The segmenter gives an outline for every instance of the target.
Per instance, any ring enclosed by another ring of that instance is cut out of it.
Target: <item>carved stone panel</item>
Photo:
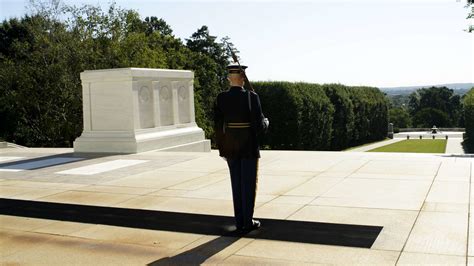
[[[159,105],[161,126],[172,125],[174,121],[173,120],[172,93],[171,84],[167,83],[164,83],[159,89]]]
[[[189,103],[190,99],[189,94],[189,87],[184,84],[180,84],[178,88],[178,102],[179,118],[179,122],[182,123],[187,123],[191,122],[190,109],[190,105]]]
[[[140,124],[140,128],[150,128],[154,127],[153,107],[152,94],[152,90],[148,87],[150,86],[141,86],[138,90],[138,96],[139,112]]]

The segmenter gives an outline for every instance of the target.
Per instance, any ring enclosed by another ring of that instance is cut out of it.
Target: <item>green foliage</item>
[[[363,144],[367,142],[379,140],[386,137],[388,124],[388,101],[383,94],[377,88],[367,87],[351,87],[350,91],[351,93],[351,97],[354,107],[354,113],[356,117],[355,122],[352,146]]]
[[[226,87],[225,68],[228,64],[228,56],[223,43],[217,42],[215,37],[210,35],[208,29],[204,26],[191,36],[186,45],[179,39],[173,36],[171,27],[163,20],[156,17],[148,17],[142,20],[136,11],[117,8],[114,3],[105,11],[98,7],[85,5],[79,7],[63,6],[56,0],[50,1],[33,1],[33,6],[37,11],[36,15],[25,16],[19,19],[14,18],[0,23],[0,66],[2,70],[0,74],[0,136],[9,141],[28,146],[72,146],[72,142],[82,132],[82,103],[80,73],[85,70],[132,67],[186,69],[195,71],[195,89],[196,123],[205,130],[208,139],[212,134],[212,106],[218,92]],[[65,16],[66,20],[59,19]]]
[[[312,150],[340,150],[351,146],[385,138],[387,133],[387,101],[382,93],[377,88],[361,87],[349,87],[337,84],[322,85],[303,83],[275,82],[257,82],[252,84],[260,97],[265,114],[271,122],[270,130],[263,140],[264,146],[273,149]]]
[[[390,108],[406,108],[407,105],[408,107],[409,99],[409,94],[391,95],[388,94],[387,96],[390,102]]]
[[[212,138],[213,134],[213,126],[212,121],[214,116],[213,112],[215,100],[219,92],[228,87],[226,66],[230,63],[228,60],[229,56],[223,42],[217,42],[215,36],[210,35],[207,26],[202,26],[188,39],[186,45],[192,52],[190,63],[186,67],[194,70],[195,76],[195,99],[196,103],[201,109],[197,111],[196,120],[198,124],[205,132],[207,138]]]
[[[296,92],[299,103],[298,113],[299,149],[320,150],[329,150],[331,147],[332,125],[334,112],[334,108],[322,88],[316,84],[312,84],[296,83]]]
[[[474,19],[474,0],[467,0],[466,8],[470,9],[469,10],[468,15],[466,19],[470,20]],[[472,33],[474,30],[474,25],[471,23],[472,24],[468,26],[467,32]]]
[[[467,140],[466,142],[469,152],[474,153],[474,88],[471,88],[471,89],[466,95],[463,100],[464,112],[465,125],[466,131]]]
[[[403,108],[391,108],[393,109],[389,109],[389,122],[393,124],[395,128],[404,128],[411,127],[412,122],[409,114],[407,110]]]
[[[80,84],[79,80],[74,77],[78,75],[77,56],[74,51],[78,49],[76,42],[68,31],[66,25],[40,16],[27,17],[20,20],[14,19],[2,22],[0,26],[0,66],[2,70],[0,76],[0,98],[1,136],[7,140],[29,146],[70,146],[81,129],[81,100],[80,91],[76,89]]]
[[[425,108],[417,112],[413,118],[413,123],[415,127],[422,128],[431,128],[432,126],[443,127],[451,127],[452,125],[450,120],[448,114],[438,109],[432,108]]]
[[[355,127],[355,121],[354,106],[351,99],[351,93],[349,88],[345,86],[338,84],[331,84],[327,85],[323,85],[325,92],[329,98],[335,110],[332,127],[333,130],[330,143],[331,143],[331,148],[335,150],[341,150],[347,147],[349,147],[354,138],[353,136]]]
[[[431,127],[434,125],[441,127],[460,126],[462,109],[461,102],[461,96],[454,94],[453,90],[446,87],[431,87],[420,89],[410,95],[409,110],[413,120],[413,125],[416,127]]]
[[[334,110],[323,90],[320,85],[303,83],[277,82],[254,82],[253,86],[255,90],[259,95],[263,110],[270,121],[271,125],[271,129],[263,140],[263,145],[273,149],[296,150],[324,150],[329,149],[330,142],[326,141],[331,138],[331,131],[332,117]]]

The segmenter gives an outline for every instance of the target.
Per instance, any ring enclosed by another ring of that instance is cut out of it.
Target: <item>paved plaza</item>
[[[216,221],[229,221],[233,214],[231,189],[226,162],[213,151],[209,153],[174,152],[150,152],[126,155],[73,154],[71,149],[22,149],[0,148],[0,196],[2,200],[0,220],[0,265],[169,265],[192,264],[282,264],[286,265],[323,264],[373,264],[382,265],[427,264],[474,265],[473,221],[470,217],[474,196],[471,192],[471,180],[474,175],[474,158],[467,155],[388,153],[290,151],[263,151],[260,163],[258,190],[255,216],[263,220],[262,233],[235,236],[216,233],[211,223],[207,229],[195,224],[193,217],[215,221],[215,229],[224,226]],[[324,239],[324,231],[319,232],[322,239],[300,229],[303,225],[307,227],[333,229],[355,224],[359,235],[350,237],[362,239],[366,228],[379,228],[369,247],[358,247],[340,239]],[[5,202],[20,202],[26,207],[36,206],[37,216],[15,210]],[[106,216],[123,210],[144,215],[118,221]],[[66,207],[61,215],[42,208],[37,203]],[[177,219],[175,225],[160,223],[160,216],[192,217]],[[271,232],[278,228],[285,237],[279,238],[279,232]],[[86,210],[97,210],[96,215]],[[152,220],[161,224],[154,227]]]

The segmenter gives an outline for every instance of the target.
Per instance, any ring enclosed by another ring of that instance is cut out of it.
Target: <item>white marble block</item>
[[[194,75],[192,71],[159,69],[127,68],[88,71],[82,72],[81,76],[83,97],[83,117],[84,129],[82,135],[74,141],[74,152],[127,153],[135,153],[152,150],[189,151],[210,151],[210,141],[205,139],[203,130],[195,124],[193,81]]]

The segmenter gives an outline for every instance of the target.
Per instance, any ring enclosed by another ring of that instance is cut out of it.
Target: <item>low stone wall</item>
[[[400,127],[399,132],[414,132],[427,131],[431,131],[431,128],[401,128]],[[465,132],[465,128],[438,128],[439,131],[450,131]]]
[[[412,132],[402,132],[394,134],[394,138],[400,138],[419,139],[421,135],[422,140],[423,139],[433,139],[433,137],[436,139],[440,139],[463,138],[463,134],[465,134],[464,132],[456,131],[443,131],[433,134],[429,131],[414,131]]]

